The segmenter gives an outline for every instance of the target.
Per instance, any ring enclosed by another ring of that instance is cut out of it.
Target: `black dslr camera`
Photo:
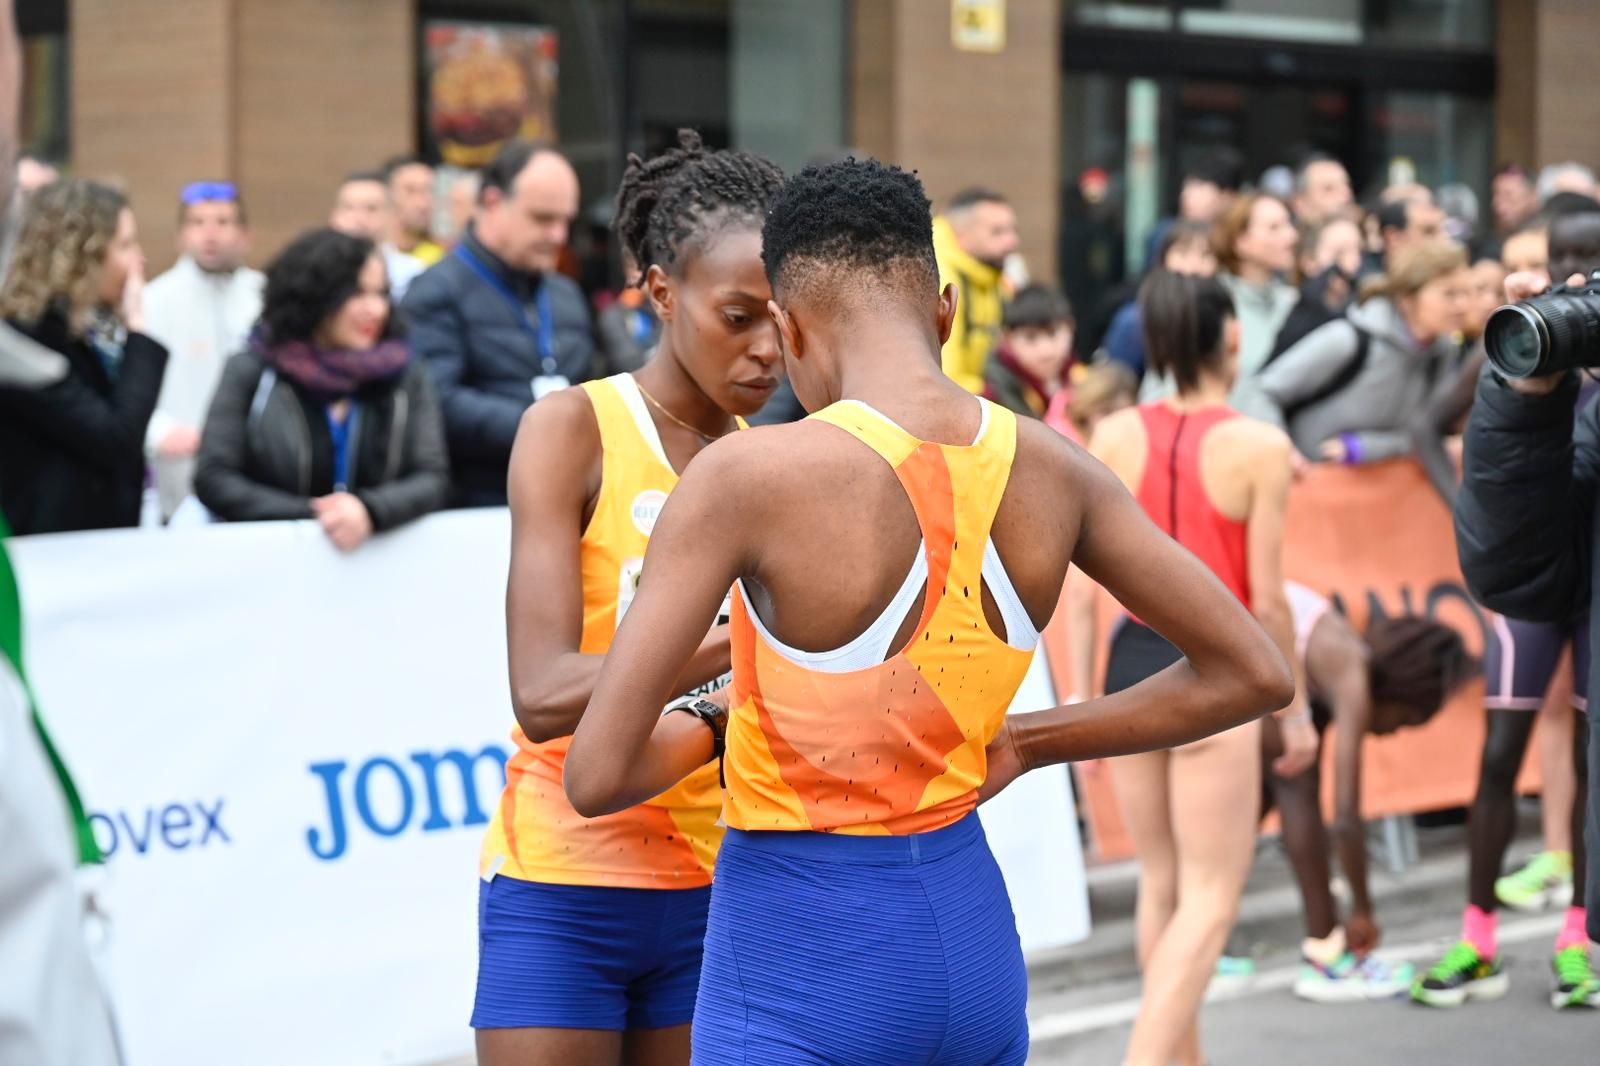
[[[1487,320],[1484,337],[1487,359],[1504,378],[1523,378],[1545,376],[1580,367],[1600,367],[1600,270],[1596,270],[1580,287],[1558,286],[1541,295],[1496,309]]]

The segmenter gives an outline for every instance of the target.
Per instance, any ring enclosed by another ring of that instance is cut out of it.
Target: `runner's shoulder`
[[[1268,422],[1245,415],[1241,415],[1219,423],[1215,428],[1219,440],[1240,451],[1266,459],[1281,459],[1287,463],[1292,447],[1292,441],[1284,430]]]
[[[598,446],[599,440],[598,419],[592,402],[586,390],[580,387],[571,387],[551,393],[528,407],[523,413],[519,421],[516,439],[519,444],[526,438],[538,441],[543,448],[565,442],[580,443],[587,440]]]
[[[788,498],[802,492],[813,494],[861,457],[861,446],[826,423],[804,420],[792,423],[751,427],[723,437],[705,448],[695,459],[685,477],[693,476],[699,482],[713,481],[720,492],[758,504],[782,505]]]
[[[1096,424],[1089,439],[1085,442],[1084,449],[1087,453],[1105,460],[1122,453],[1143,451],[1146,433],[1143,418],[1137,406],[1128,406],[1103,416]]]
[[[519,483],[530,479],[541,482],[559,478],[581,485],[591,493],[597,486],[601,440],[597,416],[587,392],[580,388],[568,388],[547,395],[524,411],[520,418],[509,464],[510,492],[517,496]]]
[[[1143,420],[1139,407],[1135,404],[1118,409],[1104,416],[1097,422],[1094,431],[1094,437],[1104,436],[1111,439],[1116,439],[1132,433],[1136,427],[1142,430]]]

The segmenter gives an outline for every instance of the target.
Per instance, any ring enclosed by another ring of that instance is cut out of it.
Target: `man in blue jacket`
[[[567,160],[552,148],[519,141],[508,144],[483,172],[475,216],[456,249],[412,283],[402,305],[415,350],[429,365],[443,409],[457,506],[505,505],[508,460],[522,414],[536,399],[589,377],[595,349],[588,306],[578,286],[556,269],[579,205],[578,177]]]

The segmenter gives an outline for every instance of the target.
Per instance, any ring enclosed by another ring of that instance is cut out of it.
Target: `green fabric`
[[[70,811],[80,864],[95,864],[103,861],[78,791],[38,712],[38,705],[27,679],[23,662],[22,625],[20,595],[5,543],[10,534],[4,518],[0,515],[0,652],[9,662],[21,682],[24,698],[28,701],[35,730],[59,781]]]

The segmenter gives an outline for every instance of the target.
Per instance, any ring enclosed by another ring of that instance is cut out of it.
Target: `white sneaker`
[[[1397,997],[1409,989],[1414,973],[1411,964],[1390,964],[1372,955],[1363,960],[1346,951],[1332,966],[1325,966],[1304,958],[1300,973],[1293,987],[1294,994],[1300,998],[1317,1003],[1338,1003],[1361,1002]]]

